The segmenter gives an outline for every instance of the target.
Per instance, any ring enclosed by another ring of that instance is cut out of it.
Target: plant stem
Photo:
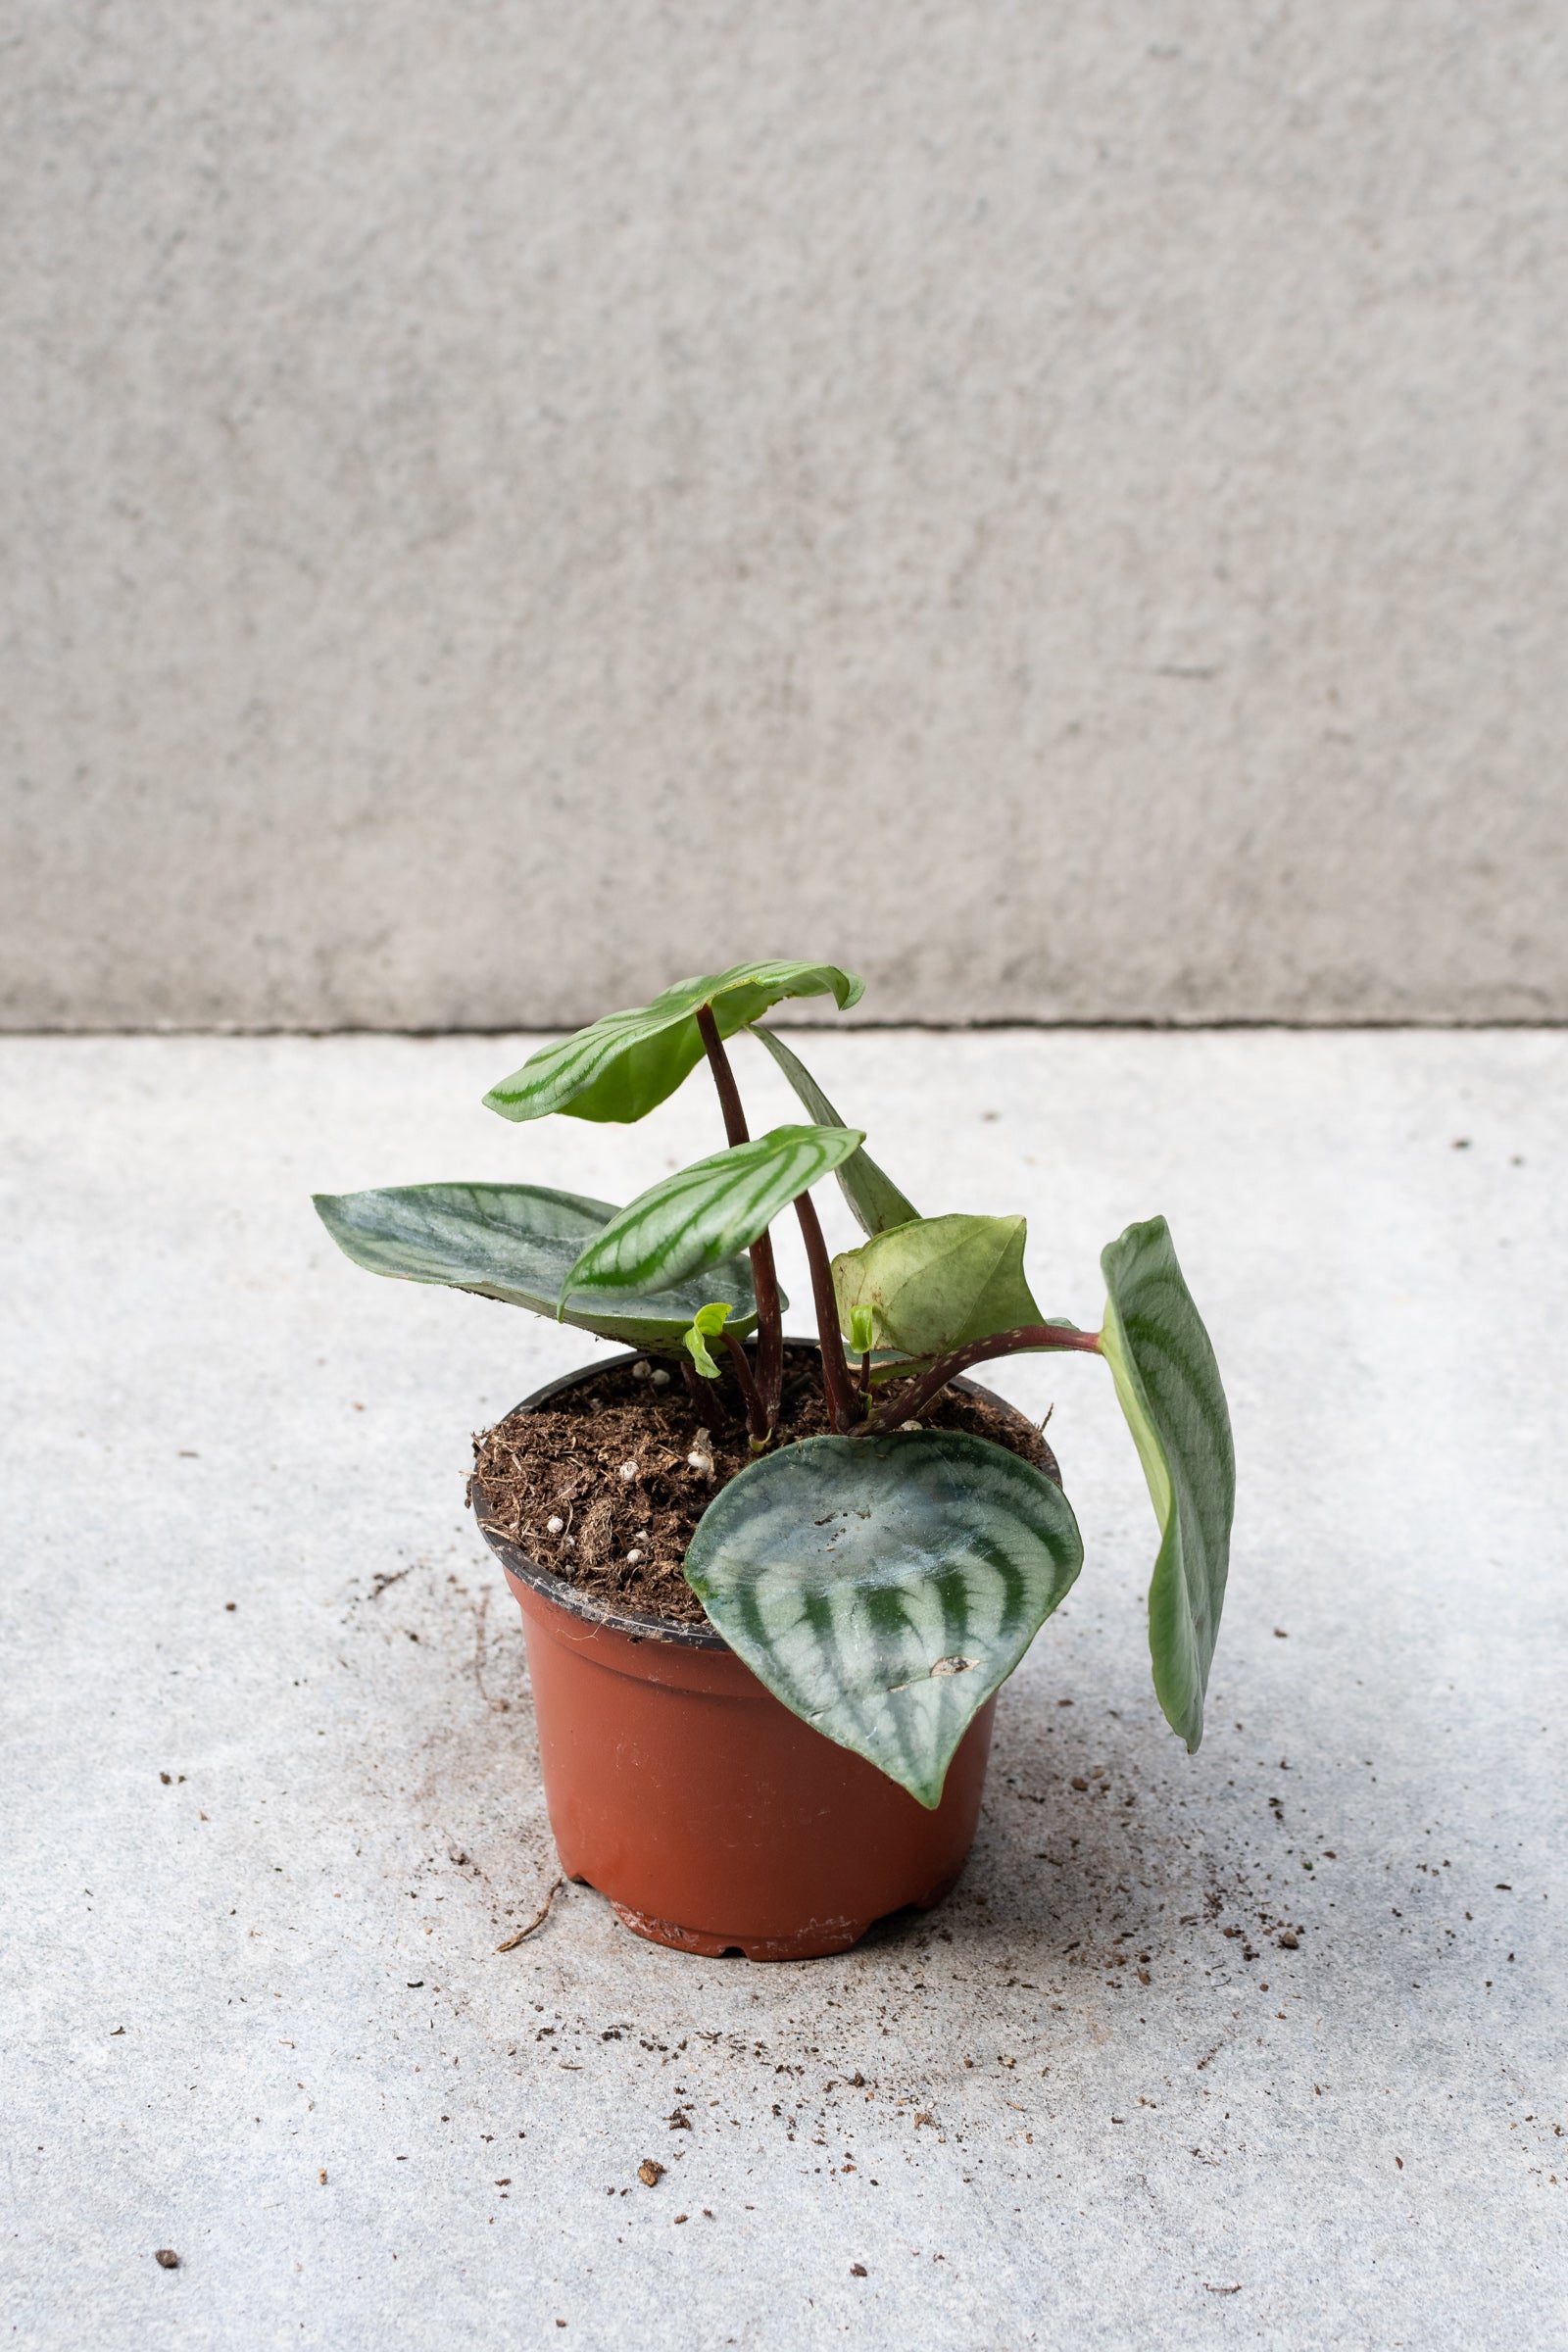
[[[783,1374],[783,1336],[778,1285],[770,1235],[765,1231],[751,1247],[750,1254],[758,1312],[756,1388],[760,1407],[761,1438],[767,1438],[779,1416]],[[749,1131],[739,1093],[710,1006],[699,1007],[696,1017],[722,1108],[728,1143],[732,1148],[749,1140]]]
[[[696,1017],[720,1102],[729,1145],[733,1147],[749,1141],[749,1131],[738,1089],[710,1006],[705,1005],[699,1008]]]
[[[973,1343],[938,1359],[927,1372],[883,1404],[853,1434],[881,1434],[917,1415],[949,1382],[977,1362],[1026,1350],[1067,1350],[1101,1352],[1099,1335],[1055,1325],[1020,1326]]]
[[[810,1271],[818,1329],[825,1395],[835,1430],[842,1435],[856,1424],[854,1400],[839,1324],[838,1310],[826,1248],[813,1202],[808,1191],[797,1198],[795,1205],[806,1247]]]
[[[722,1410],[715,1395],[697,1370],[695,1365],[688,1359],[682,1365],[683,1376],[700,1424],[716,1437],[723,1420]]]
[[[724,1337],[733,1368],[745,1400],[750,1435],[759,1445],[766,1442],[768,1430],[760,1395],[742,1345],[732,1334],[724,1333]]]

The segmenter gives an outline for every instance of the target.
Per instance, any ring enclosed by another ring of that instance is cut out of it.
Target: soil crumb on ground
[[[620,1610],[694,1625],[707,1623],[704,1609],[682,1574],[687,1545],[711,1497],[753,1459],[737,1386],[729,1373],[713,1388],[711,1402],[723,1424],[711,1433],[699,1421],[691,1396],[679,1379],[656,1387],[647,1362],[616,1366],[553,1400],[548,1410],[514,1412],[474,1442],[473,1505],[483,1521],[578,1591]],[[921,1415],[923,1426],[983,1436],[1057,1477],[1055,1458],[1033,1426],[982,1397],[949,1388]],[[780,1442],[826,1434],[830,1429],[815,1351],[787,1351]]]

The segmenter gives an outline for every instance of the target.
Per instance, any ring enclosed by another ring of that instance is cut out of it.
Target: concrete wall
[[[0,88],[4,194],[0,1021],[27,1026],[564,1023],[741,953],[833,955],[868,972],[867,1015],[920,1018],[1528,1019],[1568,1016],[1568,738],[1564,15],[1534,0],[1317,0],[1317,6],[835,0],[698,6],[560,0],[12,0]]]

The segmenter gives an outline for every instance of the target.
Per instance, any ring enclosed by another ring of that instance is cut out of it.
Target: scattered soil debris
[[[172,2270],[180,2267],[180,2258],[174,2249],[167,2247],[155,2249],[154,2259],[159,2266],[167,2270]]]
[[[650,2188],[656,2186],[666,2169],[661,2164],[650,2158],[644,2158],[637,2168],[637,2177],[642,2183]]]

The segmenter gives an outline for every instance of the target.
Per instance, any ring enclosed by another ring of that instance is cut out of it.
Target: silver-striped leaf
[[[863,1232],[870,1236],[918,1217],[918,1212],[862,1147],[836,1170],[837,1181],[852,1212]],[[823,1125],[842,1126],[845,1122],[807,1069],[782,1039],[769,1030],[755,1026],[752,1032],[769,1053],[813,1121]]]
[[[1072,1586],[1083,1557],[1076,1520],[1060,1489],[1043,1472],[1001,1446],[967,1433],[930,1432],[862,1439],[820,1436],[783,1448],[747,1467],[709,1504],[688,1549],[684,1571],[715,1628],[783,1704],[829,1739],[868,1759],[930,1809],[939,1804],[950,1759],[976,1712],[1019,1662],[1039,1627]]]
[[[562,1285],[585,1244],[617,1214],[611,1203],[551,1189],[522,1185],[435,1184],[315,1197],[315,1205],[329,1235],[356,1264],[382,1276],[462,1289],[556,1318],[562,1309]],[[730,1328],[742,1336],[756,1325],[756,1307],[749,1262],[742,1256],[714,1266],[683,1284],[661,1286],[655,1293],[566,1309],[561,1319],[628,1346],[675,1354],[699,1308],[720,1301],[731,1308]]]
[[[596,1122],[637,1121],[676,1090],[704,1054],[696,1013],[710,1004],[721,1039],[736,1033],[784,998],[832,994],[840,1010],[856,1004],[863,992],[863,981],[832,965],[782,961],[739,964],[720,974],[697,976],[675,983],[648,1004],[611,1014],[567,1038],[541,1049],[483,1098],[486,1106],[514,1122],[558,1112]]]
[[[1108,1298],[1101,1344],[1140,1455],[1160,1530],[1160,1544],[1149,1595],[1150,1642],[1155,1690],[1166,1718],[1194,1752],[1201,1740],[1206,1685],[1225,1592],[1235,1494],[1235,1462],[1229,1413],[1212,1346],[1181,1272],[1164,1218],[1131,1226],[1101,1253]]]
[[[859,1131],[792,1125],[700,1160],[656,1184],[614,1216],[580,1253],[566,1279],[564,1296],[668,1288],[751,1245],[787,1204],[839,1165],[861,1142]]]
[[[953,1214],[932,1219],[918,1219],[883,1232],[833,1260],[832,1273],[843,1330],[857,1307],[872,1308],[877,1346],[918,1358],[930,1358],[996,1333],[1044,1321],[1022,1271],[1027,1223],[1022,1216],[995,1217]]]

